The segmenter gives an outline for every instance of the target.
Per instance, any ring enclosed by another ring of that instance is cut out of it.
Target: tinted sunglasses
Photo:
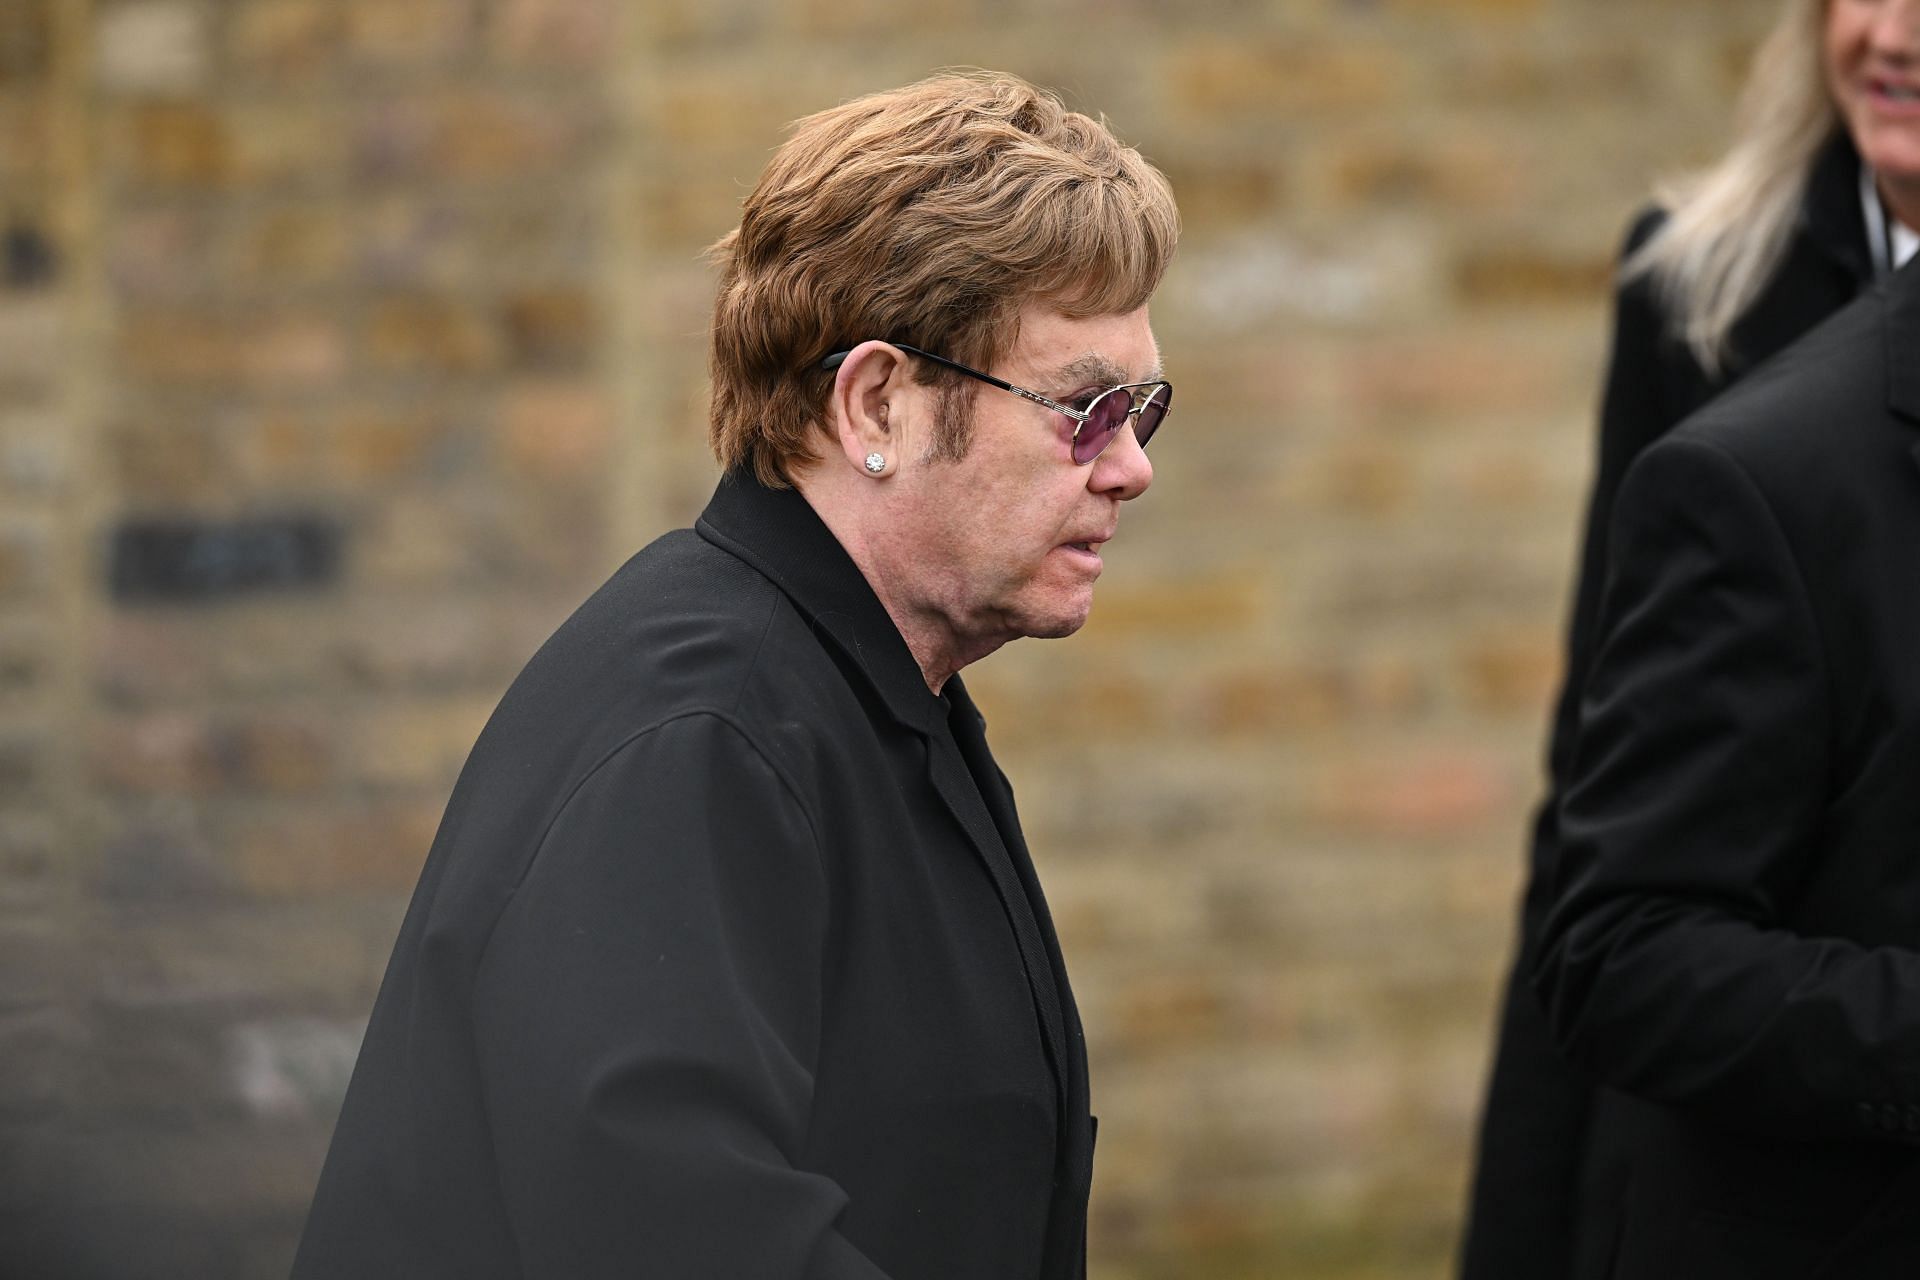
[[[1075,423],[1070,451],[1075,464],[1088,465],[1097,459],[1132,418],[1137,443],[1144,449],[1171,409],[1172,383],[1161,380],[1113,386],[1084,397],[1084,407],[1076,408],[970,367],[904,343],[894,342],[887,344],[913,355],[927,359],[1063,414]],[[827,371],[836,369],[852,352],[840,351],[826,357],[818,367]]]

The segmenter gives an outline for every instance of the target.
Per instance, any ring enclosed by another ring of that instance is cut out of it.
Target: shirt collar
[[[1920,232],[1895,219],[1891,227],[1892,267],[1897,270],[1909,262],[1920,249]]]
[[[1858,188],[1867,241],[1873,260],[1876,279],[1883,279],[1908,261],[1920,244],[1920,235],[1897,219],[1891,218],[1879,193],[1875,173],[1863,163],[1859,169]]]
[[[766,488],[750,472],[734,471],[724,475],[694,529],[702,538],[743,560],[772,581],[822,634],[831,639],[866,677],[895,717],[925,734],[946,717],[947,704],[929,690],[917,661],[867,580],[828,527],[798,490]]]

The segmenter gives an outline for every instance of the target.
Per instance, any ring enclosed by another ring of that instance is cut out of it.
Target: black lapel
[[[1084,1277],[1085,1223],[1094,1154],[1084,1036],[1054,931],[1016,814],[1011,790],[991,756],[985,737],[985,724],[960,678],[954,677],[946,687],[955,707],[950,720],[953,742],[977,787],[970,787],[995,832],[1004,834],[1004,846],[1018,884],[1012,887],[1017,907],[1028,907],[1037,943],[1022,941],[1023,959],[1031,950],[1043,950],[1045,955],[1029,961],[1028,972],[1047,1033],[1061,1099],[1059,1118],[1061,1177],[1055,1186],[1043,1275],[1050,1277]]]
[[[700,536],[764,573],[863,672],[892,715],[927,739],[930,780],[986,868],[1011,926],[1042,1028],[1044,1044],[1064,1112],[1076,1072],[1067,1050],[1065,1023],[1055,977],[1057,950],[1037,919],[1026,885],[1001,837],[981,789],[999,782],[992,767],[978,787],[947,721],[947,703],[927,690],[922,672],[892,620],[852,559],[799,492],[764,488],[748,474],[725,475],[695,527]],[[979,718],[968,700],[967,716]]]
[[[1058,940],[1020,824],[1010,786],[994,761],[987,744],[985,722],[961,680],[956,676],[946,688],[956,710],[951,720],[957,745],[978,782],[996,829],[1004,835],[1009,857],[1034,913],[1054,989],[1058,996],[1065,1054],[1063,1074],[1066,1102],[1065,1123],[1079,1150],[1078,1168],[1083,1176],[1091,1178],[1092,1135],[1087,1116],[1089,1094],[1084,1033],[1071,990]]]
[[[1867,241],[1866,221],[1859,194],[1860,161],[1846,129],[1836,129],[1816,157],[1810,172],[1798,223],[1812,247],[1845,270],[1860,285],[1874,280],[1873,253]]]
[[[1000,832],[1018,828],[996,822],[984,792],[998,782],[989,756],[984,763],[990,772],[982,776],[977,760],[971,767],[958,733],[936,732],[929,735],[929,772],[934,788],[967,835],[986,866],[1009,919],[1040,1023],[1063,1114],[1067,1112],[1075,1070],[1067,1048],[1062,992],[1049,932],[1044,934],[1036,898],[1030,889],[1030,877],[1022,874]],[[958,684],[957,677],[947,684],[951,692]],[[967,702],[964,714],[975,715]]]
[[[1916,255],[1887,281],[1887,302],[1884,322],[1888,387],[1887,396],[1889,410],[1911,422],[1920,425],[1920,255]],[[1916,446],[1915,458],[1920,460],[1920,446]]]
[[[1018,817],[1011,788],[993,758],[987,743],[985,722],[957,675],[946,688],[956,710],[951,720],[956,742],[972,774],[977,780],[996,831],[1001,834],[1028,901],[1032,904],[1051,973],[1060,996],[1070,1068],[1070,1089],[1084,1097],[1085,1057],[1083,1036],[1057,937]]]

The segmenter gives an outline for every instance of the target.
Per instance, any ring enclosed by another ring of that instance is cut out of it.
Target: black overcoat
[[[800,495],[729,476],[698,523],[642,550],[558,630],[511,686],[468,759],[426,864],[374,1009],[295,1264],[297,1280],[590,1280],[594,1277],[737,1280],[1079,1280],[1093,1142],[1081,1029],[1008,787],[987,750],[983,723],[957,677],[937,697],[858,569]]]
[[[1622,1147],[1627,1176],[1608,1230],[1591,1232],[1575,1275],[1636,1280],[1889,1280],[1920,1275],[1920,784],[1920,264],[1899,272],[1647,450],[1629,470],[1616,499],[1608,580],[1560,823],[1563,842],[1533,980],[1559,1044],[1608,1085],[1593,1122]]]
[[[1856,297],[1874,277],[1858,190],[1859,161],[1844,132],[1831,138],[1810,175],[1797,227],[1782,263],[1760,297],[1733,329],[1728,363],[1710,373],[1670,331],[1669,312],[1649,277],[1624,282],[1616,292],[1610,357],[1601,405],[1595,469],[1570,616],[1563,681],[1550,728],[1547,789],[1533,824],[1514,962],[1505,988],[1481,1125],[1459,1268],[1460,1280],[1568,1280],[1586,1235],[1607,1236],[1623,1187],[1626,1138],[1594,1124],[1601,1087],[1555,1047],[1525,973],[1534,959],[1562,849],[1559,810],[1573,760],[1579,706],[1595,650],[1615,494],[1628,468],[1653,441]],[[1622,254],[1623,260],[1648,240],[1663,220],[1658,209],[1637,216]]]

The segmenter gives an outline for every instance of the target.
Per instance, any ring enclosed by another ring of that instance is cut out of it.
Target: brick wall
[[[1156,448],[1156,489],[1123,522],[1091,625],[1070,643],[1017,645],[970,672],[1042,863],[1089,1029],[1102,1134],[1093,1245],[1102,1280],[1436,1275],[1451,1246],[1581,502],[1611,250],[1650,180],[1717,147],[1742,62],[1773,5],[1551,0],[1301,0],[1289,5],[857,0],[8,0],[0,6],[0,1056],[0,1231],[31,1276],[281,1275],[395,926],[454,774],[490,704],[546,631],[637,544],[696,513],[712,481],[703,441],[702,332],[712,281],[699,260],[794,115],[952,63],[1010,68],[1103,112],[1174,178],[1188,233],[1154,315],[1182,407]]]

